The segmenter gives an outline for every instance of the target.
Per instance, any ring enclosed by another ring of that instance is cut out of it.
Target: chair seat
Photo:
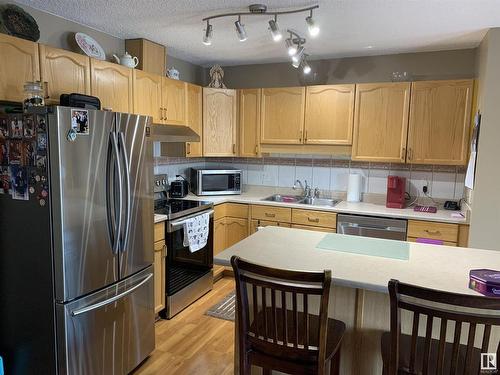
[[[409,370],[411,347],[411,335],[400,334],[399,370],[398,374],[421,374],[423,370],[423,357],[425,345],[425,337],[417,337],[415,364],[415,372],[410,372]],[[384,374],[387,374],[391,352],[390,346],[391,340],[390,332],[386,332],[382,334],[381,343],[381,350],[384,367]],[[439,340],[431,339],[431,349],[428,374],[438,374],[437,367],[439,348]],[[444,374],[450,374],[453,343],[445,343],[444,370]],[[473,371],[469,374],[478,374],[480,365],[481,350],[473,347],[471,355],[472,367]],[[464,370],[467,345],[460,345],[458,356],[457,374],[465,374]]]
[[[318,358],[318,351],[310,348],[309,353],[301,347],[297,350],[289,346],[279,345],[273,345],[273,351],[271,352],[264,350],[268,348],[269,340],[265,341],[264,340],[252,339],[252,351],[270,357],[274,357],[286,361],[299,361],[304,364],[317,362]],[[346,327],[344,322],[334,319],[328,319],[327,326],[327,335],[326,360],[330,360],[339,349]],[[309,320],[309,347],[318,347],[319,317],[316,315],[308,314]],[[277,317],[276,321],[277,325],[277,342],[283,342],[283,326],[284,322],[282,309],[277,308]],[[287,328],[288,342],[295,342],[295,334],[292,323],[293,321],[293,314],[291,310],[287,310]],[[266,309],[267,317],[267,338],[274,338],[274,328],[271,309]],[[304,345],[304,333],[299,331],[297,340],[299,345]],[[251,325],[250,332],[259,332],[259,336],[262,336],[264,326],[257,330],[255,326]],[[302,322],[304,318],[304,314],[299,312],[297,318],[297,322]],[[263,321],[261,311],[258,321]],[[263,346],[259,345],[259,341],[264,341]]]

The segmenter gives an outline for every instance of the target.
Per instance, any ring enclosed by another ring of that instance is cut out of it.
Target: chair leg
[[[340,351],[341,353],[340,346],[337,351],[334,355],[331,360],[330,367],[330,375],[339,375],[340,373]]]

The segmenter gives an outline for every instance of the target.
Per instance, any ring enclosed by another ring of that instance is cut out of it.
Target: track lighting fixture
[[[296,52],[292,57],[292,61],[295,62],[300,62],[303,54],[304,54],[304,47],[301,45],[299,45],[296,51]]]
[[[286,39],[285,43],[287,48],[288,54],[290,56],[294,56],[297,52],[297,47],[293,42],[292,38],[291,37],[287,39]]]
[[[203,44],[207,45],[208,46],[212,44],[212,40],[213,30],[212,26],[207,20],[207,25],[205,30],[205,33],[203,37]]]
[[[307,61],[307,55],[305,54],[304,53],[301,64],[303,71],[303,73],[307,75],[308,74],[310,73],[312,69],[311,68]]]
[[[279,42],[282,38],[282,34],[279,28],[277,21],[277,16],[276,14],[274,19],[269,21],[269,25],[272,37],[275,42]]]
[[[320,31],[320,29],[319,27],[316,23],[313,18],[313,10],[311,9],[310,11],[310,15],[306,18],[306,22],[308,26],[308,31],[311,37],[314,37],[318,35]]]
[[[238,16],[238,20],[235,22],[235,26],[237,35],[240,42],[243,42],[247,40],[247,34],[244,26],[241,22],[241,16]]]

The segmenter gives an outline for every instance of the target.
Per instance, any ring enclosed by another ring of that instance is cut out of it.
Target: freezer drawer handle
[[[131,293],[143,285],[153,277],[153,273],[150,273],[139,283],[133,287],[113,297],[95,304],[87,306],[83,308],[75,310],[70,314],[73,316],[77,316],[85,313],[102,307],[112,303],[118,300]]]

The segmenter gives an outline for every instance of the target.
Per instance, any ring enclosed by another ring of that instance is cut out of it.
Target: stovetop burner
[[[209,209],[213,207],[213,203],[206,201],[200,201],[177,199],[165,199],[163,200],[155,201],[155,214],[167,215],[168,219],[172,219],[177,218],[191,214],[197,212]]]

